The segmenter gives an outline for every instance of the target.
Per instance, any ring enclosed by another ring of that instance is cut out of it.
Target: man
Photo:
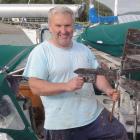
[[[24,72],[24,76],[29,77],[29,85],[33,93],[41,97],[45,112],[45,121],[44,126],[46,133],[46,140],[87,140],[91,139],[106,140],[128,140],[126,132],[123,126],[113,117],[112,124],[109,120],[109,112],[96,100],[94,90],[91,83],[84,83],[83,78],[76,75],[73,71],[78,68],[96,68],[99,66],[97,61],[95,57],[91,51],[85,46],[72,40],[74,24],[74,15],[72,11],[68,8],[59,6],[51,9],[48,14],[48,21],[49,29],[52,35],[52,37],[49,41],[45,41],[39,45],[32,51],[30,55]],[[97,77],[96,84],[97,88],[101,90],[109,96],[115,101],[119,98],[119,94],[111,87],[104,76],[98,75]]]

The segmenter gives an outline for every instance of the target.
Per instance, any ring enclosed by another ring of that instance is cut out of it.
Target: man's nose
[[[65,26],[62,26],[61,29],[61,33],[66,33],[67,30]]]

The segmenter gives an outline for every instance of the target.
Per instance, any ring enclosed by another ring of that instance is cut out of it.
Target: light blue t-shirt
[[[59,48],[50,43],[46,41],[35,47],[29,56],[23,75],[26,77],[34,77],[56,83],[66,82],[77,75],[72,71],[76,70],[78,68],[96,68],[98,67],[98,63],[95,57],[91,51],[87,47],[82,44],[75,42],[73,42],[73,46],[70,48]],[[41,99],[44,107],[45,113],[45,120],[44,127],[45,129],[56,130],[73,128],[83,126],[88,124],[95,120],[99,115],[102,111],[103,107],[96,99],[93,87],[91,83],[84,83],[82,89],[74,91],[75,92],[65,92],[61,94],[50,96],[41,96]]]

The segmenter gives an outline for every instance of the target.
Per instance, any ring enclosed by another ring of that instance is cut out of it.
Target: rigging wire
[[[97,0],[97,7],[98,15],[99,25],[100,23],[100,17],[99,19],[100,13],[99,15],[100,10],[99,7],[100,9],[99,4],[99,0]]]

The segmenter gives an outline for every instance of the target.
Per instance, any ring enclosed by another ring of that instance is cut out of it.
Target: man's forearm
[[[67,88],[66,83],[51,83],[47,81],[38,79],[36,78],[29,78],[29,84],[30,88],[34,94],[38,95],[39,96],[49,96],[53,95],[60,94],[67,91]]]
[[[110,84],[106,78],[104,77],[106,76],[98,75],[97,74],[96,84],[97,88],[103,92],[107,94],[108,92],[108,90],[112,89],[111,85]]]

